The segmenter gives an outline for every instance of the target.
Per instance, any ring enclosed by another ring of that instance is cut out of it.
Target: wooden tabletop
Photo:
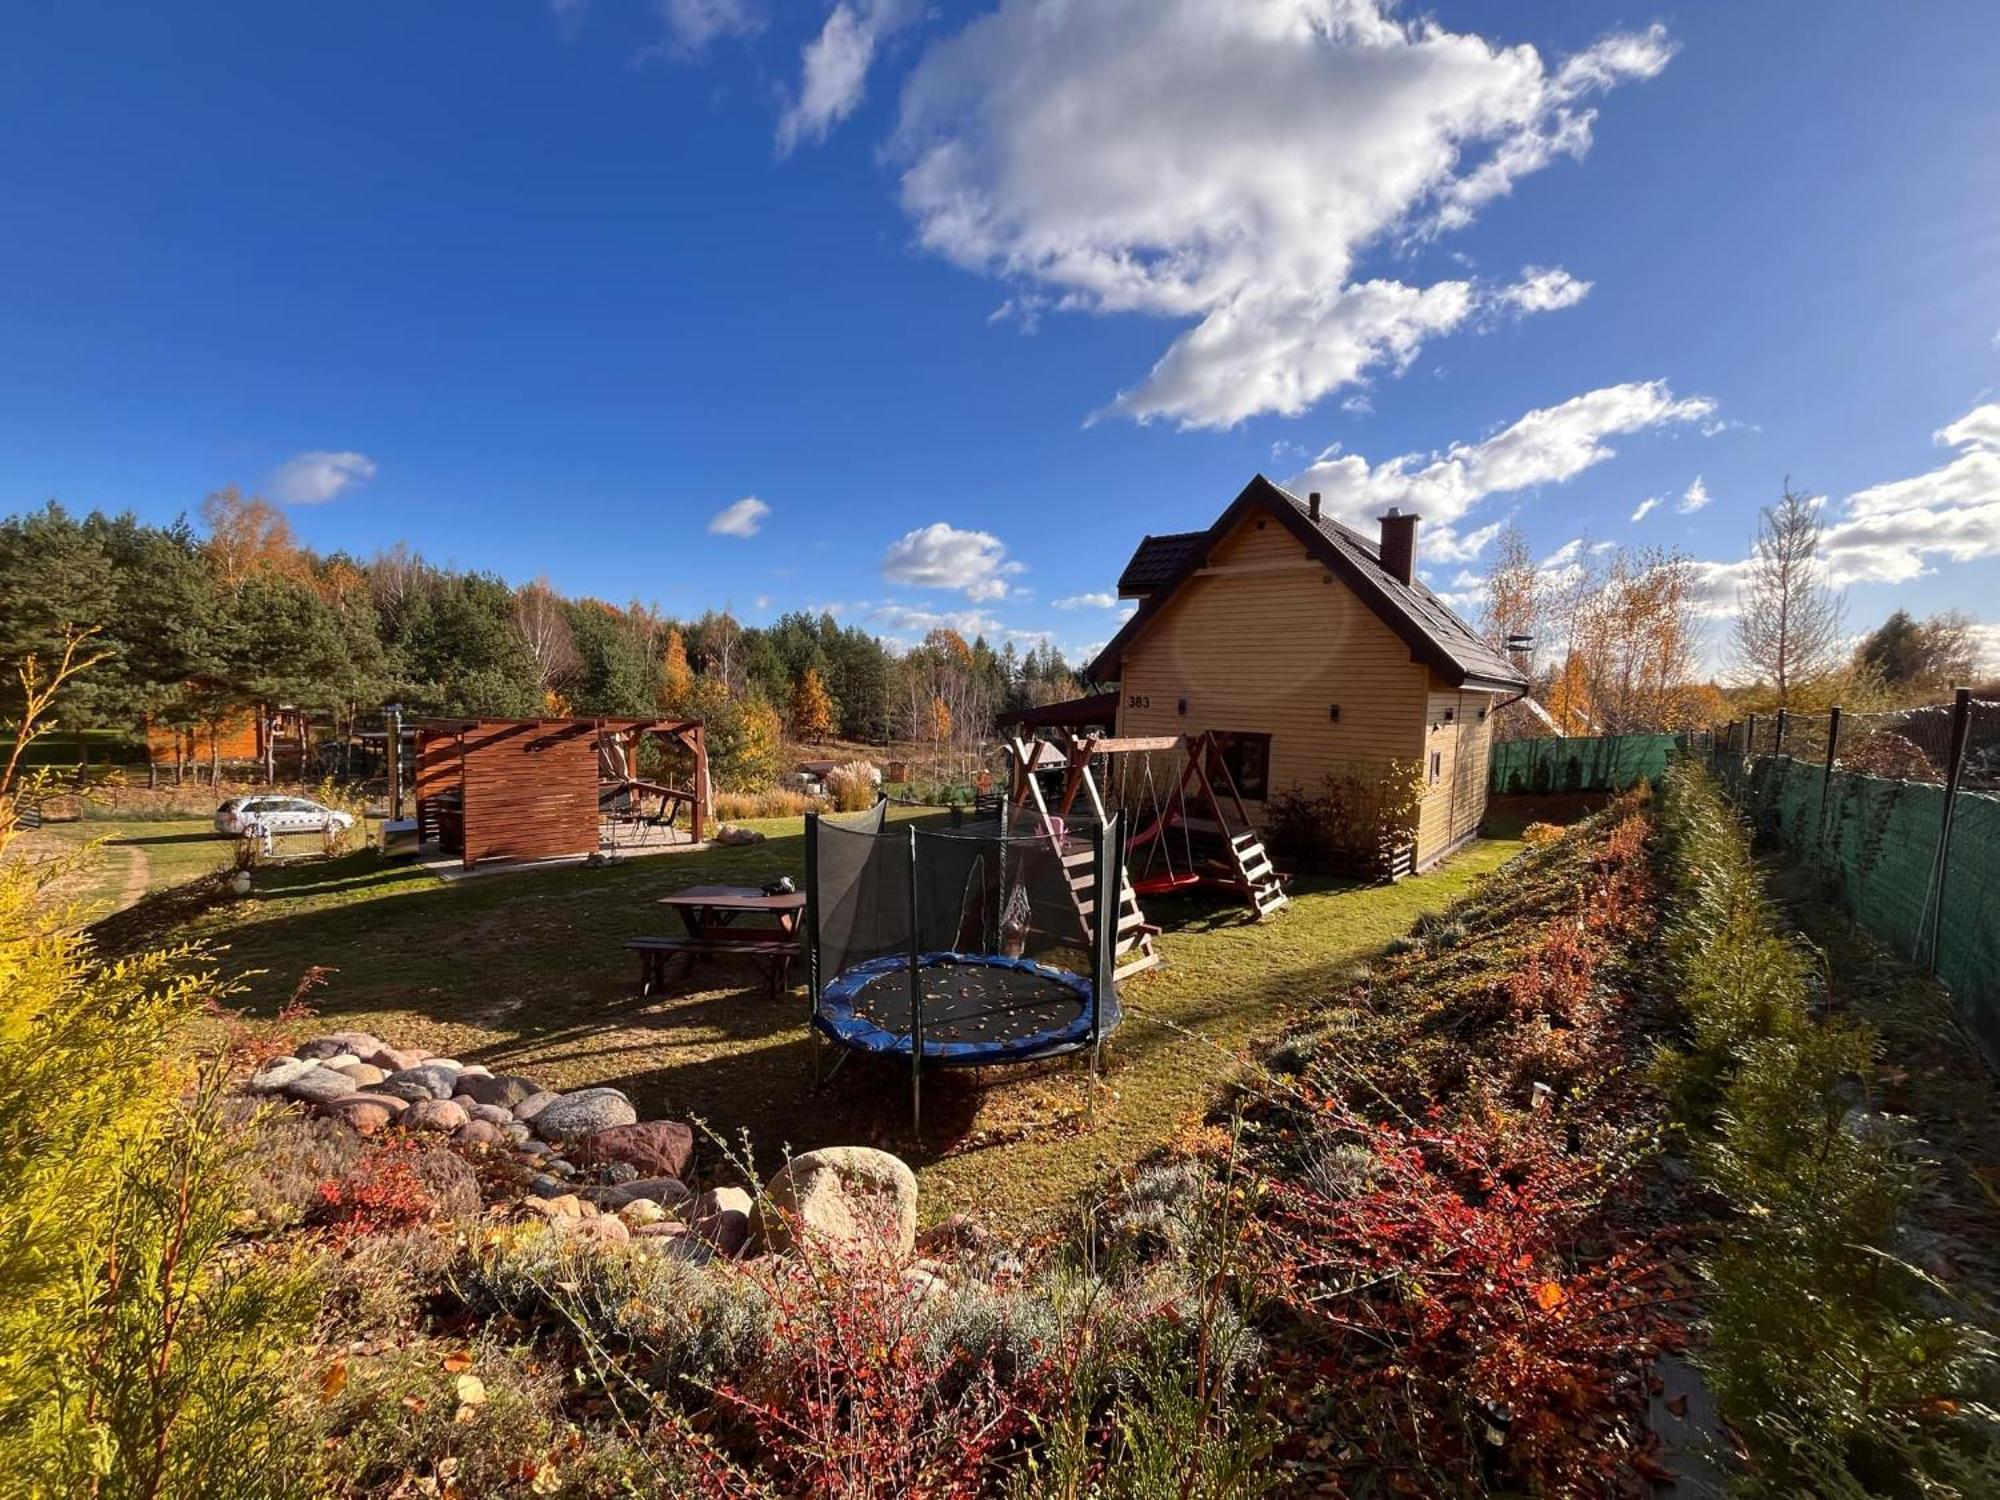
[[[721,885],[699,885],[678,891],[660,898],[660,903],[672,906],[741,911],[783,913],[798,911],[804,907],[807,896],[801,891],[771,895],[756,887]]]

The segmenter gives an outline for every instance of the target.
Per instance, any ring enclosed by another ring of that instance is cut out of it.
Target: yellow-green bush
[[[187,1025],[218,993],[193,949],[155,951],[114,961],[101,960],[76,930],[73,913],[50,901],[51,868],[8,859],[14,792],[0,775],[0,1493],[56,1497],[285,1496],[308,1491],[298,1435],[279,1419],[287,1345],[305,1330],[311,1289],[280,1261],[245,1253],[234,1240],[243,1134],[223,1119],[221,1067],[195,1058]],[[32,730],[38,696],[32,662],[24,670]]]

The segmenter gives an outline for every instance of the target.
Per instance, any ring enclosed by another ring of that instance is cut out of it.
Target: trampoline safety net
[[[814,1025],[827,1039],[854,1050],[912,1057],[919,1066],[988,1065],[1093,1048],[1118,1019],[1111,964],[1097,923],[1102,869],[1116,873],[1116,824],[1081,830],[1059,850],[1049,838],[1010,835],[1002,828],[932,831],[885,824],[879,809],[859,819],[815,818],[808,829],[808,937]]]

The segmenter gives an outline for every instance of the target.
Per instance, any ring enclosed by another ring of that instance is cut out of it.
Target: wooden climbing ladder
[[[1006,816],[1028,813],[1038,822],[1038,832],[1049,842],[1059,861],[1085,938],[1096,932],[1095,887],[1095,853],[1088,841],[1069,840],[1064,822],[1078,792],[1078,761],[1050,742],[1016,738],[1009,743],[1014,774]],[[1153,942],[1158,929],[1145,921],[1127,867],[1121,870],[1119,907],[1114,952],[1117,982],[1157,966],[1161,961]],[[1050,808],[1035,773],[1044,766],[1068,762],[1068,773],[1059,812]],[[1088,775],[1085,756],[1081,782],[1089,787],[1093,813],[1102,821],[1106,817],[1103,803]]]

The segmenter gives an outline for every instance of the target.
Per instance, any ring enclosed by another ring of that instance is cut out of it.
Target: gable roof
[[[1090,682],[1111,682],[1120,676],[1123,649],[1161,612],[1180,585],[1203,565],[1208,554],[1254,509],[1267,509],[1411,647],[1412,659],[1432,666],[1452,686],[1525,691],[1527,680],[1506,656],[1485,641],[1420,581],[1405,584],[1381,565],[1377,544],[1323,512],[1315,522],[1303,501],[1259,473],[1207,531],[1146,538],[1120,578],[1120,592],[1140,565],[1163,565],[1170,541],[1178,555],[1132,616],[1084,671]]]
[[[1206,531],[1186,532],[1145,536],[1118,579],[1117,592],[1120,597],[1134,597],[1150,591],[1173,577],[1189,552],[1199,546],[1209,536]]]

